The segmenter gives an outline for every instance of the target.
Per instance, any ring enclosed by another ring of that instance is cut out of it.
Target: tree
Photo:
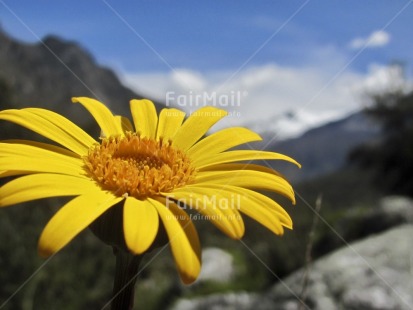
[[[366,109],[366,113],[381,124],[382,132],[381,138],[368,144],[363,145],[355,148],[349,155],[350,162],[354,162],[373,173],[374,181],[385,193],[392,194],[401,194],[413,197],[413,92],[406,93],[401,89],[396,89],[382,94],[378,94],[371,96],[373,103],[370,107]]]

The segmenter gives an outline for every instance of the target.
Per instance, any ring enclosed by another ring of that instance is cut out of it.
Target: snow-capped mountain
[[[321,126],[332,121],[338,120],[346,116],[336,112],[330,112],[314,113],[306,111],[302,109],[297,109],[286,112],[280,115],[256,122],[246,124],[246,127],[264,135],[272,135],[273,142],[294,138],[313,128]]]
[[[278,161],[267,161],[273,168],[282,172],[290,179],[294,181],[301,181],[336,171],[345,166],[348,153],[357,146],[379,137],[380,131],[380,126],[362,112],[358,112],[351,115],[335,121],[313,128],[294,138],[282,140],[278,138],[278,134],[267,132],[262,134],[263,140],[259,145],[262,149],[283,153],[290,156],[297,160],[303,167],[298,170],[295,166]]]

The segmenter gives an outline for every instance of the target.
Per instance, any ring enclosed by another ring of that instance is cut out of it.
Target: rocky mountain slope
[[[87,113],[79,113],[82,109],[71,104],[70,98],[74,96],[89,96],[100,100],[109,106],[116,113],[129,115],[129,100],[135,98],[142,98],[142,96],[123,86],[113,71],[98,64],[91,55],[75,42],[67,41],[54,36],[47,36],[40,42],[33,44],[20,42],[10,37],[0,29],[0,79],[5,88],[8,88],[13,97],[6,102],[0,102],[0,109],[15,107],[19,108],[33,106],[47,108],[61,113],[79,123],[84,125],[91,120],[85,117]]]

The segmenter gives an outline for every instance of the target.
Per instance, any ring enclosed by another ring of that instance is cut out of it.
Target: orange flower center
[[[162,192],[169,192],[176,188],[181,187],[193,181],[195,174],[195,169],[191,166],[189,158],[181,151],[176,149],[168,142],[163,140],[157,141],[145,137],[141,138],[139,134],[127,132],[124,137],[113,137],[103,138],[101,144],[93,146],[89,151],[88,155],[84,159],[89,174],[105,189],[112,191],[117,195],[121,196],[126,194],[141,199],[159,194]]]

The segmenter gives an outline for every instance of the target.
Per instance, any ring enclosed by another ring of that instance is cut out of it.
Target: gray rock
[[[277,284],[267,292],[260,294],[236,293],[210,296],[191,300],[181,300],[176,304],[174,309],[215,309],[219,310],[242,309],[268,310],[272,309],[289,310],[304,309],[325,310],[344,309],[383,310],[404,310],[413,309],[413,225],[404,225],[389,230],[385,232],[348,245],[316,261],[309,270],[301,269]],[[307,273],[307,284],[303,289],[303,284]]]
[[[195,299],[182,299],[177,302],[170,310],[195,310],[193,309],[202,310],[244,310],[251,309],[252,304],[258,299],[259,295],[243,292],[242,293],[238,293],[218,294],[207,297]]]
[[[202,270],[197,282],[209,281],[222,282],[226,282],[230,281],[233,276],[234,272],[233,258],[231,254],[221,249],[217,248],[207,248],[202,250]]]
[[[399,221],[401,223],[413,223],[413,201],[407,197],[401,196],[389,196],[384,198],[380,201],[379,208],[382,214],[391,219],[395,222]]]

